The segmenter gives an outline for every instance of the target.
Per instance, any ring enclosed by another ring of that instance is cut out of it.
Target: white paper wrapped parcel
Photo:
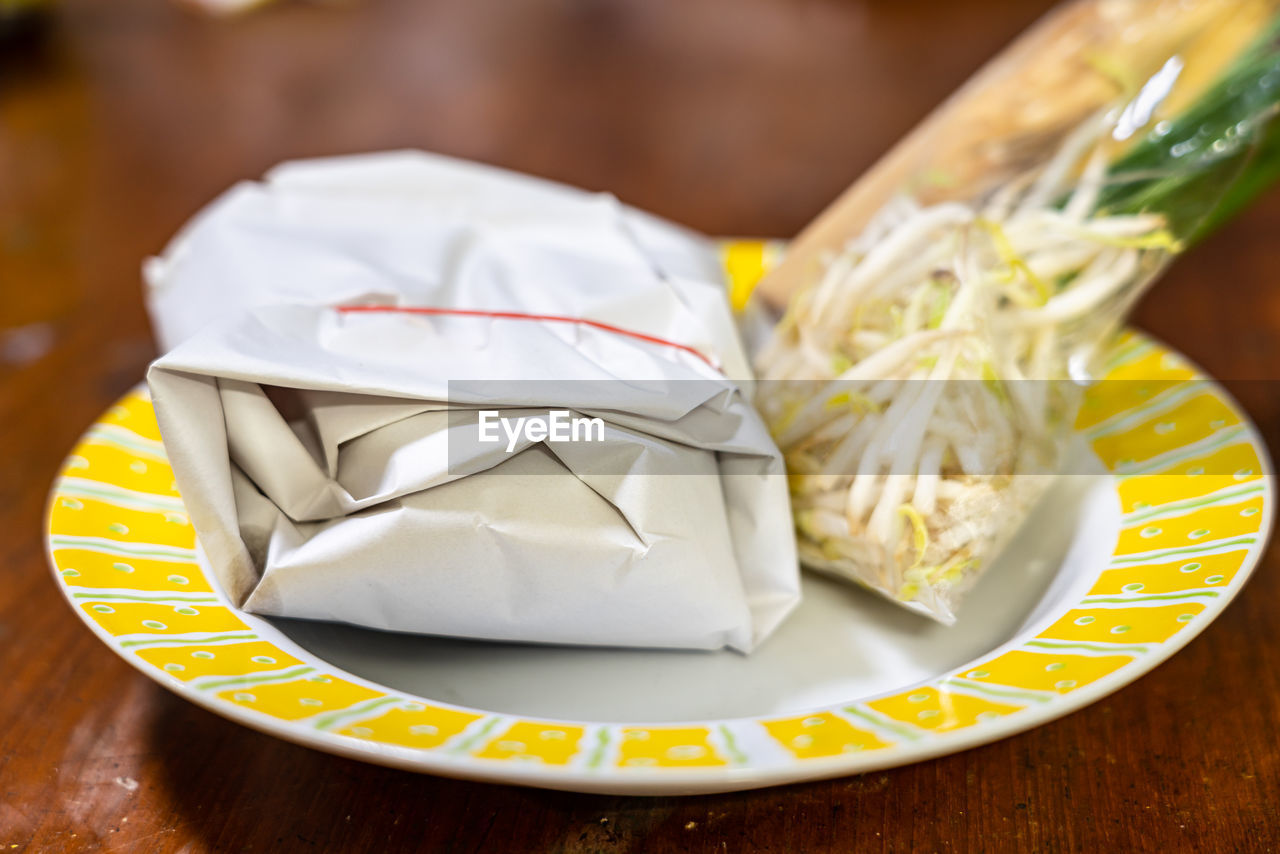
[[[241,184],[204,211],[147,270],[150,311],[165,354],[148,373],[153,399],[177,482],[209,562],[232,600],[253,613],[339,621],[388,630],[531,642],[750,650],[778,626],[799,600],[798,571],[781,455],[736,382],[749,378],[709,242],[604,197],[472,164],[420,154],[392,154],[288,164],[259,184]],[[561,441],[480,442],[477,421],[481,409],[508,418],[600,418],[591,440]],[[443,309],[459,313],[421,314],[405,308]],[[352,305],[396,310],[344,311]]]

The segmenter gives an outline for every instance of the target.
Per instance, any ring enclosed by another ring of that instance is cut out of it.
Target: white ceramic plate
[[[1272,476],[1264,445],[1232,400],[1175,354],[1140,336],[1127,335],[1116,345],[1108,379],[1093,391],[1079,422],[1073,470],[1096,472],[1063,477],[1000,560],[969,595],[956,626],[943,628],[857,589],[812,576],[805,581],[805,603],[755,655],[523,646],[398,635],[327,624],[258,618],[230,608],[201,564],[144,389],[135,390],[110,409],[74,450],[53,489],[48,522],[50,555],[59,583],[76,612],[117,653],[167,688],[230,719],[295,742],[367,761],[445,775],[583,791],[648,794],[725,791],[881,769],[989,742],[1067,714],[1132,681],[1177,651],[1218,615],[1247,579],[1265,543],[1272,513]]]

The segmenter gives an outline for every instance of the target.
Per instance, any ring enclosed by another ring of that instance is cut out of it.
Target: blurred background
[[[488,162],[616,194],[631,203],[713,234],[791,235],[987,57],[1051,4],[1044,2],[933,3],[880,0],[702,0],[684,4],[636,0],[375,0],[323,3],[283,0],[236,15],[213,16],[164,0],[16,2],[42,23],[7,39],[0,68],[0,234],[5,286],[23,294],[31,320],[55,316],[76,301],[110,289],[130,327],[141,317],[135,290],[138,263],[204,203],[237,180],[254,178],[281,159],[410,146]],[[58,288],[17,288],[35,277]]]

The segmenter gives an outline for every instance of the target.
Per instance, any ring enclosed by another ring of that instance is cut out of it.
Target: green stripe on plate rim
[[[109,445],[167,462],[168,459],[161,442],[144,437],[118,425],[97,423],[85,435],[83,443],[96,443]]]
[[[340,710],[329,712],[317,717],[313,723],[314,729],[327,730],[339,725],[362,720],[365,715],[384,706],[396,703],[403,702],[405,698],[399,696],[387,695],[366,700]]]
[[[480,720],[484,721],[473,732],[466,734],[450,749],[449,753],[459,754],[468,752],[490,733],[504,718],[500,716],[490,715]],[[473,723],[469,728],[477,727],[477,723]]]
[[[196,550],[182,547],[145,543],[137,544],[97,537],[70,535],[52,535],[49,540],[51,550],[74,549],[98,552],[108,554],[158,559],[167,559],[175,562],[194,563],[196,559]]]
[[[223,688],[265,684],[275,682],[289,681],[316,672],[316,668],[308,665],[304,665],[282,670],[266,672],[260,671],[252,675],[229,677],[220,677],[202,680],[193,683],[193,687],[202,690],[215,690]]]
[[[187,509],[179,496],[143,492],[131,490],[101,481],[97,481],[76,477],[64,476],[58,486],[58,497],[89,498],[145,511],[185,513]]]
[[[1213,393],[1213,386],[1193,377],[1192,379],[1167,381],[1151,380],[1153,382],[1168,382],[1169,387],[1145,401],[1137,407],[1122,411],[1082,431],[1088,439],[1093,440],[1126,432],[1159,414],[1174,408],[1179,404],[1202,393]]]
[[[1125,655],[1131,657],[1138,655],[1144,655],[1150,652],[1150,644],[1118,644],[1112,645],[1090,642],[1076,642],[1044,638],[1026,641],[1024,646],[1033,648],[1060,651],[1069,651],[1074,650],[1105,655]]]
[[[1252,446],[1248,432],[1244,426],[1239,424],[1221,429],[1196,442],[1185,445],[1141,461],[1117,464],[1113,474],[1121,479],[1158,473],[1160,469],[1219,450],[1233,443],[1239,439],[1244,439]]]
[[[745,764],[749,761],[749,757],[741,751],[734,735],[727,725],[721,723],[717,729],[725,748],[731,759],[735,764]]]
[[[215,596],[200,596],[184,598],[180,596],[146,596],[131,594],[80,592],[76,592],[71,596],[77,600],[90,601],[129,601],[168,604],[222,604]]]
[[[908,740],[918,740],[922,734],[919,730],[875,711],[862,704],[842,706],[841,710],[862,722],[871,725],[879,730],[891,733]]]
[[[148,646],[187,646],[207,644],[219,645],[243,641],[259,641],[264,640],[255,633],[212,633],[207,636],[201,636],[194,634],[182,636],[150,636],[141,638],[121,640],[118,644],[124,648]]]
[[[1211,553],[1220,550],[1227,551],[1236,550],[1242,546],[1249,546],[1256,542],[1256,537],[1246,536],[1205,542],[1198,546],[1174,547],[1130,554],[1112,556],[1111,566],[1120,565],[1155,563],[1162,562],[1166,559],[1183,555],[1198,555]]]
[[[595,738],[596,742],[585,764],[587,768],[594,770],[599,768],[603,762],[607,751],[611,743],[611,731],[607,726],[603,726],[597,729]]]
[[[1123,519],[1128,527],[1157,519],[1172,518],[1203,508],[1220,504],[1240,503],[1241,499],[1263,494],[1266,490],[1265,485],[1256,481],[1239,486],[1233,486],[1196,498],[1156,505],[1126,514]]]
[[[942,679],[941,686],[948,689],[953,688],[962,689],[958,693],[972,692],[983,695],[987,698],[1012,700],[1041,703],[1052,701],[1058,695],[1048,692],[1040,692],[1030,689],[1021,689],[1011,686],[997,685],[967,680],[957,676],[953,676]]]
[[[1096,596],[1086,597],[1081,601],[1081,605],[1114,604],[1130,606],[1140,606],[1144,603],[1167,604],[1174,604],[1181,601],[1193,601],[1197,598],[1216,598],[1221,595],[1218,590],[1198,589],[1196,590],[1158,594],[1139,594],[1128,596]]]

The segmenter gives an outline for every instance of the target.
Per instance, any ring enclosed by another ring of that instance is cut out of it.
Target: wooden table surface
[[[384,0],[325,6],[284,4],[232,22],[206,19],[157,0],[64,0],[43,50],[0,52],[0,327],[23,327],[0,343],[0,851],[666,851],[1272,850],[1280,833],[1280,568],[1272,551],[1241,597],[1198,640],[1153,673],[1082,712],[996,744],[885,773],[725,796],[643,799],[575,795],[452,781],[362,765],[261,736],[184,702],[129,667],[90,635],[51,584],[40,537],[45,492],[65,452],[96,415],[141,377],[154,352],[140,298],[139,263],[217,192],[290,157],[414,146],[491,162],[599,190],[711,233],[790,236],[944,95],[1048,5],[1027,0]],[[1280,367],[1280,192],[1182,260],[1138,309],[1136,322],[1233,384],[1274,448],[1280,419],[1269,381]]]

